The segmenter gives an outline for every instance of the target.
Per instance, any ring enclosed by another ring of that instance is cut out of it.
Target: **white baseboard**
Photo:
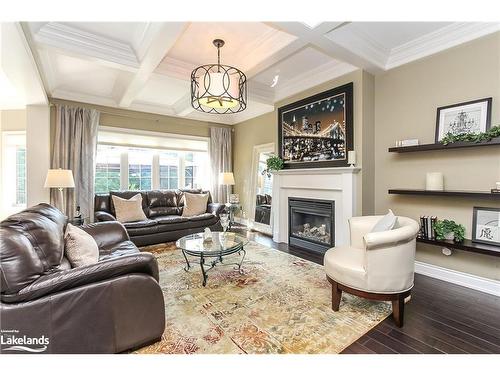
[[[439,266],[417,261],[415,263],[415,272],[420,274],[438,279],[466,287],[497,296],[500,296],[500,281],[489,279],[458,271],[447,269]]]

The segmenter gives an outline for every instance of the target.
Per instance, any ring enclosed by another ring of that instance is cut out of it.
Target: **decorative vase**
[[[455,235],[454,232],[449,232],[445,234],[444,237],[447,240],[454,240]]]
[[[428,172],[426,176],[426,190],[440,191],[444,190],[444,181],[443,174],[440,172]]]

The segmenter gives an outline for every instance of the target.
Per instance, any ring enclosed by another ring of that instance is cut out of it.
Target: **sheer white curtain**
[[[231,128],[216,127],[210,128],[210,145],[209,149],[210,155],[211,172],[212,176],[211,181],[211,191],[213,202],[224,203],[226,202],[228,191],[228,186],[222,185],[219,184],[219,174],[223,172],[232,172],[232,149]],[[230,192],[231,194],[231,186],[229,186]]]
[[[75,189],[64,189],[64,205],[63,212],[70,218],[74,216],[76,205],[80,206],[83,217],[93,218],[95,158],[96,154],[98,125],[100,114],[97,110],[60,105],[56,105],[56,116],[54,142],[51,169],[70,169],[73,173],[75,184]],[[51,190],[51,203],[60,208],[63,202],[59,202],[59,195],[56,189]]]

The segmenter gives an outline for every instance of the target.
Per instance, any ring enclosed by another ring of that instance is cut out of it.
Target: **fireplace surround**
[[[335,245],[335,202],[331,200],[325,200],[306,198],[288,197],[288,209],[289,215],[288,222],[289,244],[298,247],[323,254],[330,248]]]

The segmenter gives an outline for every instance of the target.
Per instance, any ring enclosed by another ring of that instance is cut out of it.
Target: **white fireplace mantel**
[[[288,198],[292,197],[335,200],[335,245],[343,245],[348,243],[349,236],[348,221],[356,212],[356,174],[362,169],[357,167],[340,167],[334,168],[288,169],[275,172],[273,178],[273,241],[288,243]]]

